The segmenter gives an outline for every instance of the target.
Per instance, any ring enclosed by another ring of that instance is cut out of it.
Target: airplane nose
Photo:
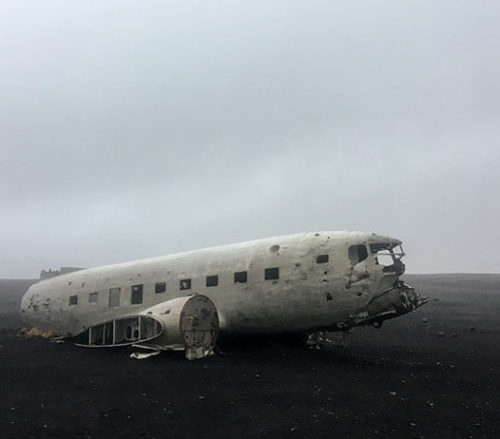
[[[414,288],[406,284],[402,281],[398,281],[389,289],[380,294],[373,297],[367,305],[367,309],[370,315],[376,315],[388,310],[393,309],[397,314],[397,315],[409,312],[426,303],[428,299],[417,294]]]

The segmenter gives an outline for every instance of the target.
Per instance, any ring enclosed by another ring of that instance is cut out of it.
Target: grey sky
[[[0,277],[36,277],[42,268],[56,268],[62,265],[93,266],[297,231],[336,230],[366,230],[400,237],[406,244],[408,272],[499,272],[500,168],[500,3],[496,1],[165,1],[119,1],[2,1],[0,9]]]

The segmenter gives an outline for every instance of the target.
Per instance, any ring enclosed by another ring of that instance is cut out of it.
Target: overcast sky
[[[405,241],[407,272],[500,272],[500,1],[449,0],[389,1],[78,1],[1,1],[0,6],[0,277],[37,277],[42,268],[57,268],[63,265],[88,267],[263,237],[303,231],[336,230],[362,230],[395,236]]]

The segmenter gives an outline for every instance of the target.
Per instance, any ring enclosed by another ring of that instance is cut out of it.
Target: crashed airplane
[[[400,240],[375,234],[356,232],[320,232],[282,236],[77,271],[49,277],[30,287],[23,297],[20,312],[26,326],[50,332],[83,347],[109,347],[129,345],[152,350],[184,350],[188,359],[202,358],[213,353],[218,334],[293,333],[313,334],[322,331],[344,331],[356,326],[365,325],[381,326],[383,321],[412,311],[427,301],[398,278],[404,273],[403,252]]]

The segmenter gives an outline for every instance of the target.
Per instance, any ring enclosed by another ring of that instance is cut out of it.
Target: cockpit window
[[[405,255],[402,249],[401,245],[393,243],[378,243],[374,244],[370,244],[370,249],[375,259],[375,263],[384,267],[383,272],[394,272],[399,275],[403,274],[405,267],[401,259]]]
[[[352,265],[355,265],[364,260],[367,259],[368,255],[367,249],[365,245],[354,245],[349,247],[348,254]]]
[[[370,244],[370,249],[375,258],[377,264],[383,265],[385,266],[393,264],[395,260],[399,260],[404,256],[404,252],[399,244],[389,243],[378,243],[374,244]]]
[[[379,265],[387,266],[392,265],[394,261],[393,257],[392,248],[392,244],[382,244],[376,243],[378,244],[371,244],[370,249],[375,259],[375,263]]]

